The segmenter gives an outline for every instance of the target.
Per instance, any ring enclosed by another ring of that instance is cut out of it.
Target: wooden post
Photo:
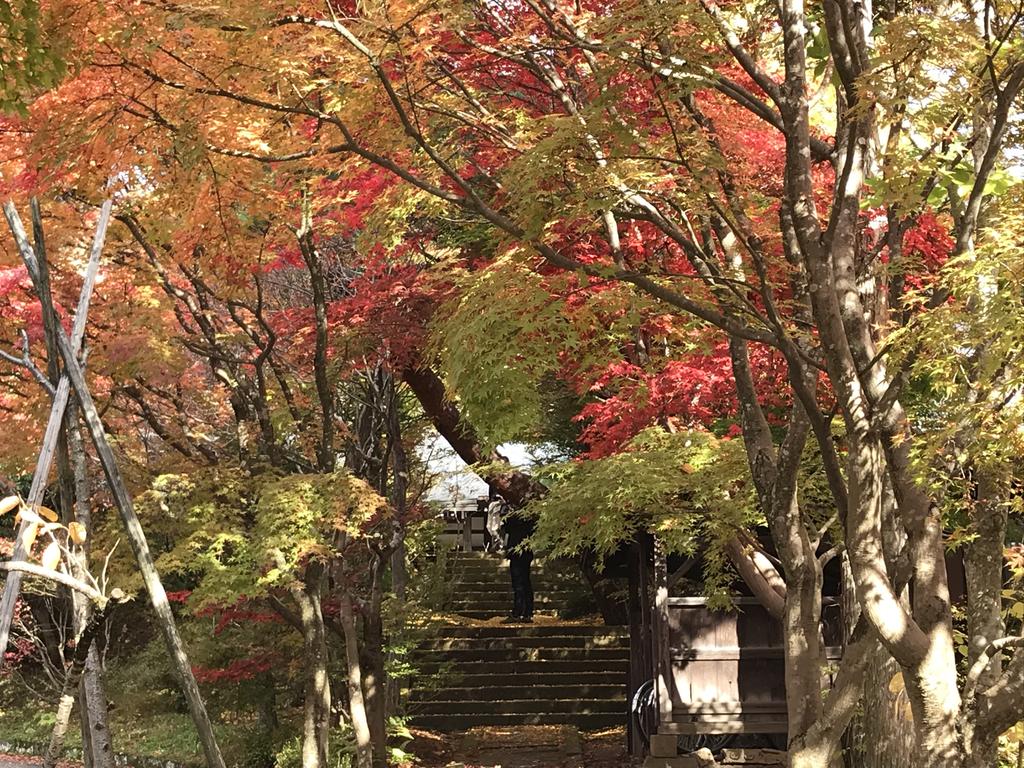
[[[638,689],[653,678],[651,630],[651,600],[648,557],[650,553],[649,536],[641,533],[637,540],[630,543],[628,553],[628,606],[630,642],[630,662],[627,684],[627,702],[630,706]],[[643,738],[636,727],[630,710],[627,733],[629,754],[638,756],[643,754],[644,748]]]
[[[669,637],[667,563],[663,544],[654,536],[653,545],[654,569],[654,590],[653,635],[654,647],[655,681],[658,702],[659,726],[673,721],[673,712],[671,688],[674,684],[672,664],[670,656]]]
[[[467,511],[464,515],[463,522],[463,540],[462,549],[466,552],[472,552],[473,548],[472,543],[472,521],[473,517],[472,512]]]
[[[209,768],[226,768],[207,712],[189,662],[187,654],[140,522],[135,512],[131,497],[122,478],[114,455],[77,358],[77,354],[63,327],[58,324],[55,329],[58,348],[64,363],[64,377],[69,379],[78,398],[82,415],[99,458],[111,492],[120,515],[159,625],[198,733]],[[19,217],[12,204],[8,203],[3,207],[34,285],[38,283],[39,276],[34,251],[29,244]],[[52,307],[43,307],[44,312],[52,311]]]
[[[47,426],[27,501],[29,507],[36,507],[42,502],[48,478],[54,461],[61,428],[70,395],[70,379],[65,375],[60,378],[53,400]],[[99,258],[102,251],[111,210],[111,202],[107,201],[102,208],[87,266],[72,329],[70,347],[76,358],[81,349],[88,309],[98,272]],[[8,573],[0,603],[0,660],[6,653],[15,606],[20,592],[22,573],[17,570]],[[2,208],[23,257],[31,256],[34,264],[34,251],[13,205],[9,200]],[[11,562],[24,561],[28,555],[23,545],[23,533],[28,524],[23,522],[16,534]],[[36,270],[29,266],[30,275],[35,283],[37,278]],[[43,307],[44,314],[52,311],[52,306]]]
[[[639,544],[634,541],[629,544],[627,560],[628,577],[627,608],[630,644],[630,660],[627,675],[627,727],[626,734],[628,753],[633,756],[641,753],[642,742],[635,725],[632,707],[633,698],[642,681],[642,666],[639,662],[640,650],[642,643],[642,629],[638,588],[637,564]]]

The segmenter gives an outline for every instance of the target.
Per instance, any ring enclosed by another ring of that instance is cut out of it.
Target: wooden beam
[[[42,502],[47,482],[56,454],[59,436],[70,394],[70,380],[66,376],[61,376],[54,395],[48,422],[27,501],[28,507],[36,507]],[[98,273],[99,261],[103,247],[111,211],[111,200],[102,206],[74,318],[70,347],[76,357],[81,351],[88,309]],[[6,652],[17,599],[19,595],[23,574],[22,569],[9,569],[0,601],[0,661]],[[8,200],[3,207],[5,216],[34,285],[38,280],[39,267],[35,252],[13,203]],[[24,521],[17,531],[11,563],[24,562],[28,556],[23,545],[23,533],[27,525]],[[43,313],[52,312],[52,306],[43,308]]]
[[[209,768],[226,768],[207,712],[171,609],[140,522],[134,510],[132,499],[124,482],[78,359],[79,350],[59,322],[54,328],[58,350],[63,361],[64,371],[61,381],[69,381],[78,398],[81,412],[105,474],[109,488],[119,512],[172,662],[190,710]],[[4,212],[33,283],[39,293],[39,267],[36,257],[13,203],[4,204]],[[104,204],[93,247],[93,258],[98,259],[110,214],[111,204],[109,200]],[[76,315],[73,332],[84,336],[85,311]],[[43,313],[55,311],[51,305],[42,307]],[[45,486],[46,476],[38,480]],[[63,417],[62,408],[58,426]]]
[[[175,620],[141,524],[135,512],[131,496],[123,479],[82,371],[64,328],[57,326],[57,339],[65,370],[77,395],[84,420],[100,460],[109,488],[119,512],[172,662],[186,699],[204,751],[208,768],[226,768],[202,697],[190,665],[184,643],[177,629]]]

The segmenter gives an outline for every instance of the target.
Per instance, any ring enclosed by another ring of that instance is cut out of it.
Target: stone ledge
[[[720,761],[724,766],[735,765],[766,766],[784,766],[786,762],[786,751],[771,749],[724,749]]]
[[[643,764],[643,768],[699,768],[696,759],[688,756],[666,757],[658,757],[648,756]]]

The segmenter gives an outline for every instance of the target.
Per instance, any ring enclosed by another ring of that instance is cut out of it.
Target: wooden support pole
[[[204,703],[188,659],[184,643],[177,629],[175,620],[141,524],[135,512],[132,500],[123,479],[90,392],[75,350],[63,327],[58,324],[55,329],[58,348],[64,364],[64,378],[68,378],[78,398],[82,415],[99,458],[111,493],[119,512],[172,662],[199,736],[209,768],[226,768]],[[6,203],[4,209],[33,282],[37,283],[39,275],[34,252],[29,244],[17,213],[12,204]],[[52,311],[52,307],[44,307],[43,312]],[[109,203],[104,206],[109,218]]]
[[[119,512],[174,667],[176,671],[202,743],[209,768],[225,768],[212,726],[189,662],[184,644],[177,629],[175,620],[141,524],[135,512],[131,497],[123,480],[82,371],[63,328],[57,328],[59,348],[64,362],[66,374],[70,377],[88,430],[97,452],[112,495]]]
[[[42,502],[48,478],[55,458],[60,432],[70,395],[70,381],[66,375],[60,378],[52,403],[50,414],[27,502],[29,507],[36,507]],[[107,201],[101,210],[73,324],[70,347],[76,358],[81,349],[89,304],[98,273],[99,259],[104,243],[111,210],[111,202]],[[22,581],[22,570],[9,570],[0,602],[0,660],[6,654],[14,612]],[[5,216],[35,284],[38,278],[35,253],[13,204],[9,200],[3,207]],[[28,523],[22,523],[17,532],[11,562],[24,562],[28,555],[23,545],[23,533]],[[42,307],[44,314],[52,311],[52,305]]]

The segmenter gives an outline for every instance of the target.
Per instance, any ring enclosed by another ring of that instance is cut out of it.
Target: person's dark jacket
[[[513,513],[506,517],[503,524],[506,537],[506,549],[511,553],[515,553],[520,544],[533,534],[535,527],[535,522],[531,519],[525,518],[516,513]]]

